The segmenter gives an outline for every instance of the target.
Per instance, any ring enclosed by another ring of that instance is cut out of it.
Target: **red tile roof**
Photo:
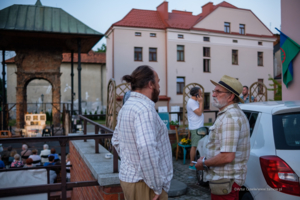
[[[90,51],[86,54],[87,53],[82,53],[81,56],[81,63],[90,63],[105,64],[106,62],[106,53],[104,52],[98,52]],[[62,63],[70,63],[71,61],[71,53],[64,53],[62,54],[63,58]],[[14,58],[14,57],[4,61],[7,63],[15,63]],[[78,61],[78,54],[76,53],[74,53],[74,63],[77,63]]]
[[[216,5],[214,5],[210,2],[201,7],[205,7],[205,12],[197,15],[192,15],[192,12],[180,11],[176,10],[172,10],[172,13],[168,13],[168,19],[164,20],[160,15],[158,11],[145,10],[133,9],[121,20],[115,23],[107,30],[105,34],[109,32],[113,26],[119,26],[134,27],[147,28],[162,29],[171,28],[191,30],[191,29],[196,30],[201,30],[193,28],[194,26],[219,7],[224,7],[236,9],[252,11],[247,9],[242,9],[235,6],[225,1],[224,1]],[[247,34],[246,36],[264,37],[263,35],[251,35]],[[159,9],[160,6],[165,3],[167,4],[169,2],[164,2],[157,7]],[[213,32],[217,32],[216,30],[212,30],[204,29]],[[224,33],[222,30],[220,33]],[[271,35],[273,33],[270,31]],[[234,34],[236,33],[231,33]]]

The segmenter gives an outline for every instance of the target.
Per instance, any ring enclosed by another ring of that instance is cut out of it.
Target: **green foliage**
[[[98,47],[96,52],[106,52],[106,45],[103,43],[100,49]]]
[[[175,121],[171,121],[170,124],[171,125],[179,125],[179,122],[177,121],[173,122]]]
[[[106,120],[105,116],[101,116],[100,119],[101,120]],[[103,111],[101,111],[100,114],[103,114]]]
[[[87,115],[87,110],[85,110],[84,115]]]
[[[282,86],[278,81],[271,77],[270,73],[269,75],[269,79],[267,79],[273,82],[273,84],[268,84],[272,87],[267,89],[270,91],[275,91],[275,93],[274,100],[277,101],[281,101],[282,99]],[[276,89],[274,87],[275,85]],[[271,100],[270,98],[269,100]]]

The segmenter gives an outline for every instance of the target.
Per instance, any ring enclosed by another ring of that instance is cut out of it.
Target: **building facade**
[[[238,8],[226,2],[215,5],[211,2],[202,6],[202,13],[194,15],[190,12],[174,10],[170,13],[168,11],[168,2],[164,2],[153,11],[132,9],[123,19],[113,24],[106,32],[107,37],[107,80],[114,77],[118,85],[121,83],[121,79],[123,75],[130,74],[137,66],[146,65],[153,67],[160,77],[161,96],[169,101],[160,101],[156,106],[164,105],[171,106],[182,106],[183,100],[183,87],[194,82],[201,84],[205,90],[205,109],[209,109],[214,110],[210,100],[214,87],[210,81],[211,80],[219,81],[224,74],[237,78],[244,85],[250,86],[253,82],[262,81],[268,87],[271,82],[268,81],[269,75],[273,76],[273,43],[276,39],[271,32],[255,15],[251,10],[243,9]],[[269,100],[273,98],[273,93],[269,91],[268,96]]]
[[[106,92],[107,88],[106,81],[106,58],[105,53],[99,53],[91,51],[86,54],[81,54],[81,65],[82,69],[81,73],[82,109],[82,113],[86,112],[90,115],[90,112],[100,114],[101,110],[105,111],[106,105]],[[50,83],[45,80],[33,79],[27,86],[27,112],[37,112],[42,111],[50,113],[52,108],[52,87]],[[62,63],[60,67],[61,79],[61,85],[60,89],[61,99],[61,103],[71,103],[71,53],[62,53]],[[6,60],[7,68],[7,74],[8,78],[7,83],[7,101],[11,107],[16,101],[16,91],[17,81],[15,72],[17,67],[13,58]],[[74,54],[74,106],[74,110],[78,110],[78,77],[77,64],[78,58],[77,54]],[[14,119],[15,112],[14,107],[9,114]]]

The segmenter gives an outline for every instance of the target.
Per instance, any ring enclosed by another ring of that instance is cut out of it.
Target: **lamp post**
[[[43,106],[44,94],[41,94],[42,106],[42,113],[43,111]]]

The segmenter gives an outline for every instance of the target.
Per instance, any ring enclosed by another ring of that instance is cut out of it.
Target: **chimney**
[[[165,1],[162,3],[158,6],[157,5],[157,10],[163,20],[168,20],[168,3],[169,2]]]
[[[203,15],[207,15],[209,13],[213,10],[214,6],[212,2],[210,2],[208,3],[203,6],[202,7],[202,13]]]

